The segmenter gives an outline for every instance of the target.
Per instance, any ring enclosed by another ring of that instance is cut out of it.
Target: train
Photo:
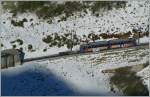
[[[125,48],[135,46],[137,45],[136,41],[137,40],[133,38],[129,38],[127,39],[115,39],[107,41],[100,41],[92,42],[85,44],[80,45],[80,49],[79,52],[81,53],[92,52],[96,52],[101,50],[110,49],[121,48]]]

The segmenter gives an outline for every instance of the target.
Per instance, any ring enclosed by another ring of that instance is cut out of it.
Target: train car
[[[80,53],[88,52],[92,52],[93,50],[93,48],[106,49],[108,46],[108,42],[106,41],[98,41],[96,42],[91,42],[87,44],[80,45]]]
[[[127,47],[134,46],[136,45],[136,40],[132,38],[128,38],[130,39],[118,39],[107,41],[109,42],[108,45],[109,43],[109,48],[114,48],[125,47],[123,48]]]
[[[78,53],[78,51],[65,51],[63,52],[59,52],[60,57],[61,56],[74,54]]]
[[[101,50],[109,49],[120,48],[124,48],[134,46],[136,45],[136,40],[132,38],[128,38],[130,39],[117,39],[106,41],[101,41],[93,42],[86,44],[80,45],[80,53],[90,52],[94,52],[96,47],[98,49]]]

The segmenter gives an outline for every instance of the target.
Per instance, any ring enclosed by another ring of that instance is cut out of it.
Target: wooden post
[[[72,48],[73,44],[73,41],[72,43],[73,39],[73,35],[71,30],[71,43],[72,41],[71,46],[71,52],[73,47]]]
[[[140,32],[138,32],[138,45],[140,45]]]
[[[13,54],[13,62],[12,63],[14,67],[15,65],[15,59]]]
[[[8,65],[7,67],[8,63],[7,61],[8,57],[7,55],[5,60],[6,62],[6,68],[8,68]]]

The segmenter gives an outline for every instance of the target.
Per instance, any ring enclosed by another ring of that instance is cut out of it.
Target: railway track
[[[35,61],[40,60],[38,61],[42,60],[40,61],[50,59],[55,59],[63,57],[66,57],[64,58],[76,55],[77,56],[82,55],[86,55],[91,54],[94,52],[83,53],[75,52],[77,53],[65,54],[64,55],[56,54],[44,56],[33,58],[28,58],[23,61],[26,62]],[[113,49],[101,50],[101,52],[111,51],[109,52],[113,51],[112,52],[115,50],[120,51],[118,50],[132,49],[138,49],[149,48],[149,45],[147,44],[142,44],[137,46],[125,48],[117,48]],[[99,52],[95,52],[95,54],[97,53],[101,53]]]

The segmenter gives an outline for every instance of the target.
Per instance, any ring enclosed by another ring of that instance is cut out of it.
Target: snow
[[[104,84],[100,85],[102,86],[97,86],[96,82],[97,81],[92,79],[87,76],[86,72],[82,71],[82,72],[78,70],[77,64],[72,63],[72,61],[69,61],[68,63],[64,60],[60,60],[59,64],[49,64],[51,65],[47,66],[46,62],[39,63],[37,62],[26,63],[22,66],[19,66],[5,70],[2,70],[2,95],[27,95],[35,95],[33,96],[40,95],[106,95],[106,92],[105,91],[107,88],[103,86]],[[63,65],[64,69],[62,71],[61,68],[60,62],[64,64]],[[56,71],[56,66],[58,69],[57,73],[53,70],[51,70],[55,68]],[[65,75],[66,73],[66,77],[62,76],[62,74]],[[113,93],[109,93],[111,94],[107,94],[108,95],[113,95]],[[10,83],[14,83],[10,85],[7,84]],[[106,83],[104,82],[106,81],[102,80],[103,83]],[[61,77],[60,75],[61,73]]]
[[[81,62],[77,62],[76,60],[74,61],[73,59],[75,58],[68,60],[68,61],[63,59],[61,59],[58,61],[60,62],[56,61],[57,62],[60,64],[53,63],[52,64],[50,60],[50,65],[48,65],[48,69],[49,67],[52,72],[52,70],[56,72],[56,74],[60,75],[60,77],[63,76],[65,76],[65,80],[67,80],[67,82],[70,82],[74,88],[74,90],[76,90],[82,93],[87,93],[92,94],[92,93],[94,94],[98,93],[100,95],[111,95],[108,93],[109,88],[105,86],[106,84],[105,82],[106,78],[102,76],[104,75],[100,73],[100,71],[96,70],[95,72],[97,71],[97,74],[99,74],[99,78],[101,74],[101,82],[104,82],[100,84],[102,85],[101,86],[97,84],[98,78],[97,80],[93,79],[94,77],[92,79],[91,75],[87,75],[87,72],[91,73],[94,72],[94,71],[90,69],[90,66],[87,66],[83,65],[83,67]],[[61,61],[61,65],[60,63]],[[56,65],[58,66],[55,66]]]
[[[44,55],[56,54],[57,52],[62,50],[63,51],[68,50],[65,46],[60,48],[52,47],[50,48],[47,43],[46,45],[42,40],[42,38],[49,34],[56,33],[61,34],[70,32],[71,30],[75,30],[78,37],[82,37],[83,34],[87,35],[92,32],[97,33],[95,34],[106,33],[109,31],[109,33],[124,33],[132,30],[136,25],[132,25],[137,23],[140,25],[137,25],[143,28],[142,32],[143,30],[144,32],[148,24],[149,12],[148,3],[147,5],[148,0],[144,0],[142,1],[129,1],[127,5],[131,4],[131,6],[127,6],[125,9],[121,8],[117,10],[115,9],[108,11],[102,12],[99,17],[93,16],[92,16],[90,11],[88,10],[87,9],[87,14],[83,13],[81,13],[86,15],[82,17],[81,18],[77,12],[74,16],[73,16],[69,18],[65,21],[58,22],[56,21],[60,18],[59,16],[54,19],[52,24],[48,24],[46,21],[38,19],[38,17],[33,13],[26,13],[17,15],[17,17],[12,19],[17,20],[21,20],[26,17],[28,21],[33,18],[33,22],[26,22],[25,21],[23,29],[22,27],[14,27],[11,23],[11,18],[12,14],[7,12],[3,11],[1,16],[0,17],[1,18],[0,25],[0,32],[1,40],[4,45],[4,47],[2,47],[2,50],[12,48],[12,44],[10,42],[15,40],[19,38],[23,40],[23,45],[20,45],[16,44],[18,48],[23,47],[23,48],[26,53],[26,58],[39,56]],[[32,44],[35,51],[36,52],[29,52],[28,49],[28,44]],[[50,49],[46,52],[41,51],[46,48]],[[143,38],[142,42],[146,40]],[[143,7],[138,6],[141,4]],[[5,22],[5,24],[2,23]],[[110,30],[113,29],[113,31]],[[43,34],[44,31],[44,36]]]
[[[54,54],[58,54],[60,52],[67,51],[68,49],[64,47],[58,48],[59,47],[54,47],[50,49],[46,49],[48,50],[45,52],[43,52],[43,49],[39,50],[35,52],[27,52],[26,50],[25,54],[25,58],[31,58],[32,55],[32,58],[37,57],[45,56],[49,54],[50,55]],[[44,53],[41,53],[42,52]]]
[[[149,41],[150,38],[145,36],[146,37],[140,38],[139,42],[140,40],[140,43],[149,43],[150,39]]]
[[[124,95],[120,92],[114,93],[110,91],[109,76],[110,75],[102,73],[103,70],[119,68],[120,67],[131,66],[139,64],[143,64],[149,60],[149,49],[146,48],[142,49],[127,48],[129,49],[112,50],[99,53],[83,55],[78,56],[64,57],[57,59],[51,59],[44,61],[43,60],[28,62],[22,65],[2,70],[2,74],[1,78],[2,82],[2,95],[16,95],[21,96],[32,95],[36,96],[53,95],[107,95],[107,96],[111,95]],[[56,33],[60,35],[75,30],[78,37],[82,37],[82,35],[87,35],[92,32],[97,34],[110,32],[108,33],[125,33],[132,30],[137,25],[132,25],[138,23],[138,26],[143,28],[142,31],[146,31],[145,30],[148,24],[149,14],[149,9],[148,0],[141,1],[129,1],[127,5],[132,4],[124,9],[121,8],[117,10],[115,9],[101,13],[99,17],[92,16],[90,11],[87,9],[87,14],[81,13],[86,15],[81,18],[78,13],[64,21],[58,22],[57,21],[61,17],[55,17],[52,24],[49,24],[45,21],[41,20],[33,13],[28,13],[20,14],[13,20],[21,20],[26,17],[28,21],[33,18],[33,21],[24,23],[24,27],[14,27],[11,23],[11,18],[12,14],[4,11],[0,9],[1,13],[0,18],[0,40],[4,45],[1,50],[12,48],[12,44],[10,42],[15,40],[19,38],[23,40],[23,45],[16,44],[18,48],[23,47],[25,53],[25,58],[41,57],[46,55],[57,54],[61,52],[70,50],[65,46],[60,48],[56,47],[51,47],[47,44],[42,41],[42,38],[49,34]],[[149,87],[148,80],[148,66],[141,71],[136,74],[144,79],[143,83]],[[140,38],[140,43],[147,43],[150,39],[148,37]],[[28,45],[32,43],[34,52],[28,51]],[[79,44],[72,49],[75,51],[79,49]],[[140,3],[144,7],[139,7]],[[46,52],[42,51],[47,48]],[[5,24],[2,23],[5,22]]]
[[[118,68],[120,67],[131,66],[144,63],[148,61],[149,59],[149,49],[145,48],[145,49],[127,48],[129,49],[123,49],[112,51],[107,51],[95,54],[79,55],[72,56],[68,57],[63,57],[55,59],[51,59],[44,61],[42,60],[29,62],[22,64],[24,65],[14,67],[7,69],[2,70],[2,95],[35,95],[33,96],[40,95],[87,95],[108,95],[106,96],[113,95],[124,95],[120,92],[118,92],[114,93],[110,91],[109,76],[109,74],[102,73],[102,70]],[[145,55],[142,58],[141,55]],[[7,84],[9,83],[14,83],[12,84]],[[147,72],[144,73],[148,74]]]
[[[147,85],[148,89],[150,88],[149,85],[149,78],[150,80],[149,72],[149,68],[150,66],[148,66],[142,70],[141,71],[137,73],[137,75],[142,77],[143,81],[144,84]]]
[[[2,71],[2,91],[2,95],[10,95],[27,96],[31,95],[29,96],[35,95],[33,96],[48,95],[68,95],[72,95],[74,93],[70,87],[58,77],[41,65],[38,65],[38,63],[27,63],[22,66],[14,67],[16,68],[11,68],[8,70],[6,70]]]

